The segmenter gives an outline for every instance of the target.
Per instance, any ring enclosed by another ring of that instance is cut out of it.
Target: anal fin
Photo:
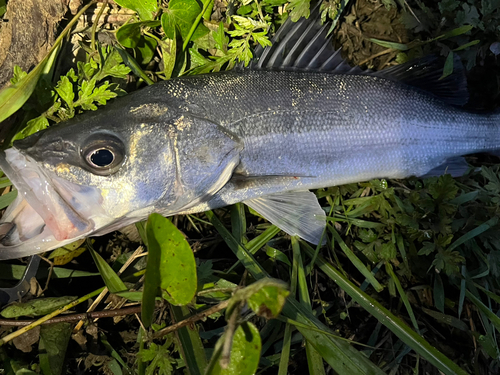
[[[297,235],[309,242],[315,244],[319,244],[326,225],[326,216],[315,195],[309,191],[296,191],[273,194],[249,200],[243,202],[256,211],[272,223],[290,235]],[[321,242],[326,243],[326,238]]]
[[[460,177],[464,175],[469,169],[469,165],[463,157],[453,157],[447,159],[444,163],[426,173],[425,175],[419,176],[424,178],[431,177],[441,176],[445,174],[449,174],[453,177]]]

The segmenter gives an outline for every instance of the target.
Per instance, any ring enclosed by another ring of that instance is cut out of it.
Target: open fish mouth
[[[8,207],[0,222],[0,259],[18,258],[46,251],[70,243],[91,233],[95,227],[95,216],[101,213],[100,205],[102,198],[100,191],[96,188],[78,185],[57,177],[45,169],[33,159],[13,147],[0,153],[0,168],[18,190],[18,195],[14,202]]]

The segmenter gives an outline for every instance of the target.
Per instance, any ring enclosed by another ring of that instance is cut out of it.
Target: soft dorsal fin
[[[390,80],[402,82],[408,85],[415,87],[432,94],[449,104],[454,105],[465,105],[470,97],[467,88],[467,81],[464,68],[459,57],[454,54],[453,73],[444,78],[441,78],[443,73],[443,59],[435,55],[430,55],[422,58],[413,60],[407,63],[398,65],[380,71],[368,73],[371,75],[385,78]]]
[[[341,49],[335,50],[332,41],[332,35],[328,35],[331,25],[331,20],[322,25],[321,21],[320,2],[312,10],[309,18],[302,18],[294,24],[289,17],[276,33],[272,40],[272,45],[264,49],[258,45],[254,53],[255,57],[247,69],[256,70],[282,70],[287,71],[320,72],[334,74],[363,75],[369,75],[403,83],[418,88],[431,94],[452,105],[464,105],[468,100],[467,83],[463,66],[458,56],[454,55],[454,68],[453,73],[442,79],[443,71],[443,59],[433,55],[375,72],[357,67],[351,67],[341,56]]]

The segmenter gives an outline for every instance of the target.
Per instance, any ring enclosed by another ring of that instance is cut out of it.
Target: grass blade
[[[350,345],[343,341],[318,332],[307,329],[297,327],[307,341],[311,342],[312,345],[329,365],[337,372],[343,374],[361,375],[372,374],[383,374],[382,371],[360,352]],[[230,248],[241,261],[245,267],[256,280],[261,279],[268,276],[266,271],[262,267],[248,251],[240,244],[236,240],[217,218],[212,211],[207,211],[206,214],[210,221],[221,235]],[[283,309],[282,314],[289,318],[297,321],[301,323],[314,326],[322,330],[329,332],[329,328],[320,321],[309,311],[302,306],[298,301],[293,298],[289,297]]]
[[[296,236],[291,239],[294,259],[293,263],[297,265],[297,274],[298,296],[300,303],[312,312],[312,308],[310,300],[305,272],[300,251],[300,247]],[[309,373],[318,375],[325,374],[322,358],[309,341],[306,341],[306,354],[308,363]]]
[[[447,250],[451,251],[467,241],[481,234],[497,224],[498,222],[498,217],[494,217],[489,220],[475,228],[459,238],[451,244],[450,245]]]
[[[401,320],[384,307],[377,301],[362,291],[353,284],[323,258],[318,256],[316,263],[322,271],[346,292],[349,296],[394,333],[397,337],[445,374],[456,375],[466,375],[465,371],[439,351],[432,346],[417,333],[410,328]],[[314,253],[305,246],[304,251],[311,257]]]
[[[253,256],[244,246],[240,244],[224,226],[211,210],[205,213],[209,220],[214,226],[219,233],[227,244],[244,266],[252,275],[257,280],[269,276],[262,266],[257,262],[255,260]]]
[[[466,290],[466,295],[476,306],[491,322],[498,332],[500,332],[500,318],[493,312],[468,290]]]
[[[116,293],[128,290],[127,288],[120,278],[107,262],[87,243],[88,248],[95,262],[100,274],[104,281],[108,289],[112,293]]]
[[[278,375],[287,375],[288,373],[289,359],[290,355],[291,343],[291,328],[290,324],[287,323],[285,327],[284,335],[283,340],[283,345],[280,358],[279,366]]]
[[[346,255],[353,264],[360,272],[370,283],[374,287],[377,292],[384,290],[382,286],[375,277],[368,269],[363,263],[351,250],[345,243],[341,237],[333,226],[328,226],[335,239],[339,244],[341,248]]]
[[[396,274],[393,269],[392,265],[390,263],[386,263],[385,265],[386,267],[386,271],[390,276],[394,282],[402,300],[406,308],[411,320],[414,327],[417,332],[419,332],[419,327],[412,308],[405,291],[404,290]]]
[[[195,324],[185,327],[183,327],[176,331],[176,336],[178,340],[180,350],[186,366],[190,375],[203,375],[207,364],[207,360],[204,349],[203,344],[199,335],[199,328],[197,324]],[[189,310],[186,306],[179,307],[175,306],[171,306],[171,311],[174,318],[174,322],[178,322],[187,318],[191,315]]]

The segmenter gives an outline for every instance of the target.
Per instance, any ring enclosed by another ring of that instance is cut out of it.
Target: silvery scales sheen
[[[143,219],[153,212],[169,215],[198,212],[243,201],[289,234],[297,234],[313,243],[319,243],[325,223],[325,214],[310,189],[380,178],[399,178],[422,175],[460,155],[500,148],[499,119],[497,115],[470,114],[458,107],[468,99],[463,74],[458,68],[448,79],[439,80],[442,71],[433,57],[374,73],[362,71],[344,64],[327,36],[330,25],[321,26],[317,8],[309,20],[287,21],[274,38],[273,47],[258,51],[250,67],[221,73],[172,79],[130,94],[95,112],[86,114],[17,142],[0,157],[0,166],[20,192],[2,219],[0,259],[20,257],[55,248],[86,236],[103,234]]]

